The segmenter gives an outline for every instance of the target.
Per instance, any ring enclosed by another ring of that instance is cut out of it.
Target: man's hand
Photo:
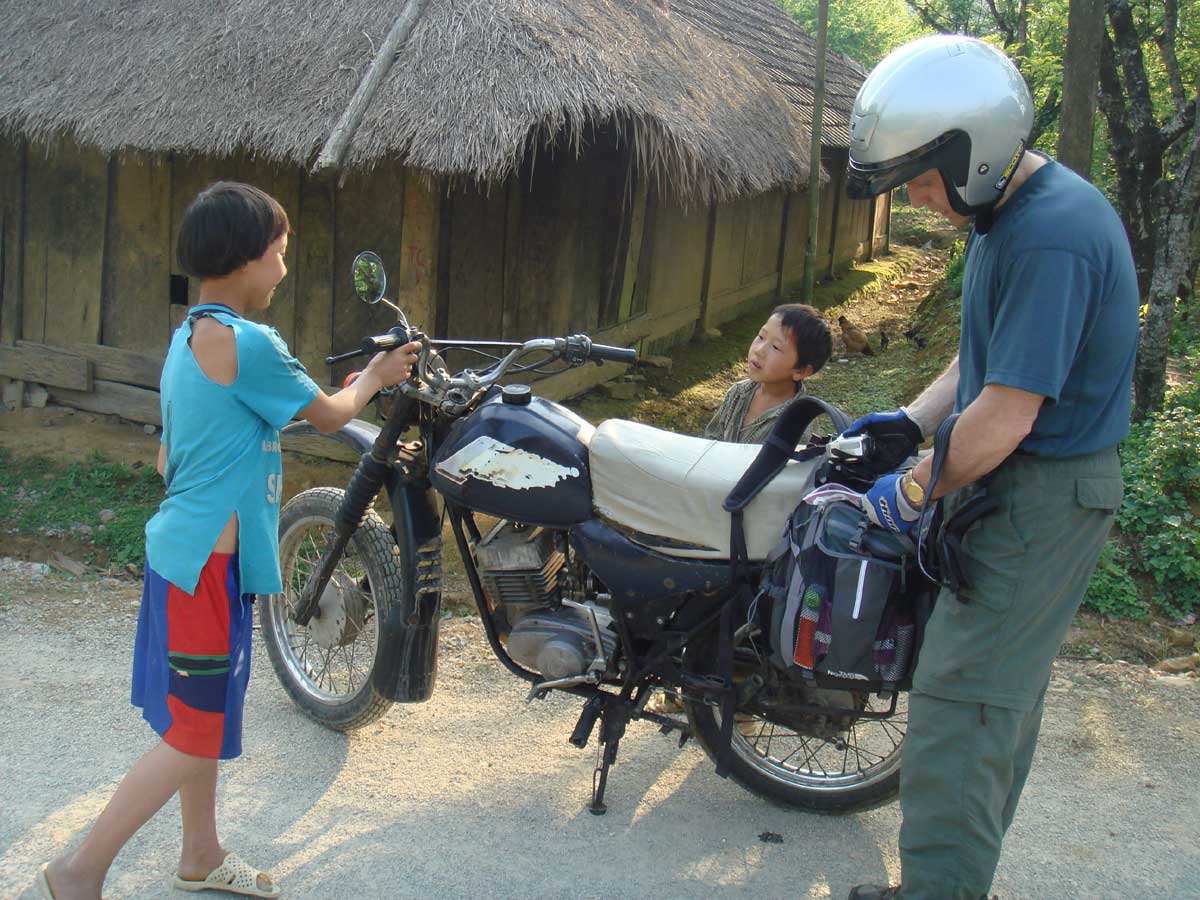
[[[913,528],[920,516],[920,512],[909,503],[900,489],[900,482],[905,476],[900,473],[892,473],[877,480],[864,496],[864,509],[873,523],[898,534],[906,534]]]
[[[873,472],[887,472],[893,470],[915,453],[923,437],[920,426],[910,417],[905,408],[890,412],[876,412],[856,420],[843,435],[850,436],[866,434],[872,438],[874,448],[867,462]]]

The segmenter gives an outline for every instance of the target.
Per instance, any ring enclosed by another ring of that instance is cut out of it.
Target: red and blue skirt
[[[143,717],[168,745],[192,756],[222,759],[238,757],[242,750],[242,712],[250,672],[253,595],[239,592],[237,554],[213,553],[208,559],[193,594],[186,593],[147,566],[134,650],[131,701],[142,709]]]

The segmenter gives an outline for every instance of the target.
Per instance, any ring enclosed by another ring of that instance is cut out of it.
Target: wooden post
[[[832,278],[835,270],[841,207],[844,181],[836,175],[831,174],[831,192],[833,196],[833,208],[831,216],[829,259],[827,277]]]
[[[775,296],[777,300],[782,299],[782,294],[784,275],[784,269],[789,222],[790,210],[793,194],[789,189],[784,195],[779,244],[776,269],[777,273]]]
[[[805,303],[811,303],[813,299],[817,232],[819,220],[820,169],[822,122],[824,102],[828,12],[828,0],[818,0],[818,30],[816,42],[816,66],[810,150],[809,207],[808,236],[806,245],[803,295]]]
[[[709,327],[708,318],[712,271],[718,208],[718,202],[714,199],[710,204],[707,223],[705,255],[700,297],[700,305],[694,333],[694,339],[703,340]]]

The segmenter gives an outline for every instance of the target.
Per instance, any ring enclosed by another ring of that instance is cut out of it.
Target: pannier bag
[[[885,691],[909,687],[919,635],[933,601],[927,583],[915,569],[915,547],[910,539],[874,526],[860,508],[846,501],[833,501],[820,505],[801,503],[789,518],[783,538],[766,561],[753,608],[760,614],[769,611],[769,641],[773,664],[825,686]]]

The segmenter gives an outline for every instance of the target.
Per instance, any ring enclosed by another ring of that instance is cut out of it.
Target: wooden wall
[[[803,275],[808,206],[804,193],[778,190],[713,207],[688,202],[638,173],[618,141],[601,133],[585,154],[542,152],[503,184],[454,186],[393,164],[346,174],[339,182],[312,179],[299,169],[241,156],[220,159],[128,152],[109,158],[65,140],[46,147],[0,140],[0,343],[12,370],[19,340],[66,349],[87,361],[86,379],[74,368],[63,391],[93,384],[125,403],[125,388],[152,389],[172,332],[197,298],[197,284],[178,268],[173,248],[185,207],[203,187],[218,179],[247,180],[274,195],[288,211],[293,230],[286,259],[289,272],[261,319],[276,327],[319,383],[337,384],[353,364],[325,367],[323,356],[354,347],[364,334],[385,330],[394,321],[390,309],[365,306],[354,297],[349,274],[354,254],[368,248],[381,254],[389,275],[388,292],[426,332],[462,337],[521,339],[583,331],[606,343],[636,344],[686,339],[694,330],[735,316],[752,299],[785,294]],[[824,159],[832,177],[822,189],[818,276],[886,248],[888,206],[844,197],[845,152]],[[607,367],[557,382],[581,388],[620,369]],[[152,399],[143,396],[138,409],[152,409]]]

